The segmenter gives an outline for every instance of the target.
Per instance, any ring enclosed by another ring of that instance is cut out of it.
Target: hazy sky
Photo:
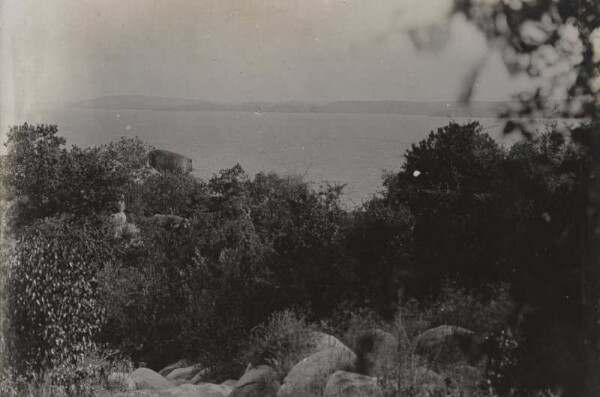
[[[0,52],[2,103],[5,119],[35,111],[39,106],[60,106],[79,100],[104,95],[132,94],[196,98],[230,102],[250,100],[285,101],[325,101],[343,99],[453,100],[457,98],[462,80],[471,67],[481,60],[486,51],[483,38],[470,24],[460,18],[454,18],[442,35],[449,41],[439,51],[424,53],[416,50],[407,33],[410,28],[447,20],[450,0],[191,0],[0,0],[1,42]],[[509,79],[498,57],[490,57],[475,93],[475,99],[506,100],[519,84]]]

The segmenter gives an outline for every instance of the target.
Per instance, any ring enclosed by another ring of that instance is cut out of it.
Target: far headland
[[[322,103],[314,103],[295,101],[278,103],[264,102],[220,103],[202,100],[132,95],[119,95],[115,96],[103,96],[77,102],[72,105],[78,108],[104,110],[141,110],[164,111],[194,111],[205,112],[224,111],[247,112],[300,113],[353,113],[376,114],[394,114],[439,117],[497,118],[499,114],[512,103],[503,101],[478,101],[472,102],[467,105],[454,101],[436,101],[432,102],[420,101],[388,100],[373,101],[359,100],[347,100]],[[555,105],[548,108],[554,108],[560,106],[560,101],[555,101]]]

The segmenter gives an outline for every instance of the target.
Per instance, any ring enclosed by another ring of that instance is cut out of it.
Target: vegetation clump
[[[378,370],[390,390],[406,390],[427,373],[413,357],[413,346],[421,332],[440,326],[457,326],[473,332],[487,362],[488,385],[502,393],[559,386],[577,379],[578,361],[582,348],[576,337],[579,322],[581,238],[585,218],[578,205],[585,197],[588,154],[551,127],[533,138],[503,149],[474,122],[461,125],[451,122],[408,150],[401,171],[384,175],[384,190],[359,208],[347,209],[341,205],[342,186],[325,186],[317,190],[299,177],[260,173],[251,178],[239,165],[221,171],[205,182],[190,174],[151,171],[147,159],[150,148],[135,139],[87,149],[67,149],[55,126],[21,126],[12,128],[2,169],[3,204],[8,210],[14,247],[9,272],[11,367],[44,380],[51,373],[69,374],[63,384],[81,385],[94,377],[81,366],[94,351],[115,350],[138,366],[145,365],[157,370],[180,359],[201,363],[207,380],[237,379],[248,363],[273,365],[279,381],[310,348],[320,331],[353,348],[367,372]],[[111,234],[110,218],[124,199],[135,236]],[[387,343],[390,365],[376,365],[379,343]]]

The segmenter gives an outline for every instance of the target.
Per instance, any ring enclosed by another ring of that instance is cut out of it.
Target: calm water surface
[[[426,137],[431,130],[446,125],[451,119],[439,117],[370,114],[261,113],[157,111],[125,110],[121,111],[72,109],[72,110],[43,114],[27,121],[58,124],[61,135],[67,138],[67,143],[83,147],[116,141],[121,137],[138,137],[152,146],[174,151],[192,158],[195,174],[203,178],[208,178],[220,170],[239,163],[251,175],[261,171],[275,171],[281,173],[299,173],[317,185],[323,181],[347,183],[344,200],[349,204],[359,204],[381,189],[382,170],[399,170],[403,162],[403,153],[412,144]],[[501,133],[502,121],[495,119],[478,119],[492,136],[507,144]],[[467,122],[468,119],[453,119],[459,122]]]

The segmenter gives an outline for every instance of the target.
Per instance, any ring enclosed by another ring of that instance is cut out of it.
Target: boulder
[[[444,376],[441,375],[431,370],[424,367],[418,367],[414,373],[414,384],[421,385],[425,384],[428,385],[433,385],[438,386],[443,388],[446,384]]]
[[[184,384],[160,392],[159,397],[226,397],[230,395],[231,389],[225,386],[208,383],[200,385]]]
[[[377,378],[359,374],[342,371],[338,371],[331,375],[328,379],[323,392],[323,396],[348,397],[376,397],[383,396],[383,392],[378,384]]]
[[[209,383],[204,383],[197,386],[197,390],[200,392],[198,396],[201,397],[226,397],[231,395],[232,391],[232,387],[225,385],[220,385]]]
[[[460,327],[443,325],[424,332],[418,336],[414,352],[423,359],[425,360],[427,366],[435,370],[439,370],[452,365],[461,364],[473,364],[478,358],[478,351],[475,340],[475,334],[471,331]]]
[[[358,371],[369,376],[378,377],[389,377],[399,366],[399,355],[400,353],[398,340],[391,334],[379,329],[376,329],[363,335],[358,342]]]
[[[275,371],[270,366],[264,365],[261,365],[249,368],[236,384],[229,397],[273,397],[277,396],[279,385]]]
[[[237,380],[229,379],[221,383],[221,385],[227,386],[233,389],[236,385],[238,381]]]
[[[328,378],[338,370],[351,371],[356,367],[356,355],[348,348],[344,345],[325,349],[302,360],[294,366],[285,378],[283,383],[277,395],[281,397],[288,396],[301,396],[305,397],[310,396],[320,396],[322,393]]]
[[[328,348],[336,347],[345,346],[340,340],[333,336],[319,331],[315,331],[310,333],[311,344],[312,348],[311,349],[306,356],[307,357],[313,354]]]
[[[125,237],[132,239],[140,236],[140,230],[135,224],[131,223],[126,223],[122,228],[122,235]]]
[[[166,150],[156,149],[149,152],[149,162],[152,167],[159,171],[167,171],[183,173],[189,173],[192,169],[192,160],[180,154]]]
[[[204,370],[201,370],[194,375],[189,382],[189,383],[193,384],[197,384],[201,383],[204,379],[207,373],[207,369],[202,369]]]
[[[167,379],[176,385],[187,383],[195,383],[191,381],[194,376],[201,371],[201,367],[197,365],[193,365],[195,366],[191,366],[180,368],[176,368],[171,371],[166,375],[166,379]]]
[[[110,215],[109,221],[111,225],[111,226],[116,227],[122,226],[126,224],[127,220],[127,219],[126,215],[124,211],[121,211]]]
[[[168,389],[174,386],[171,382],[161,375],[147,368],[138,368],[132,373],[131,377],[135,383],[137,389],[142,390],[146,389],[159,391]]]
[[[131,391],[136,390],[136,384],[130,375],[126,373],[117,372],[113,372],[108,375],[106,381],[106,386],[107,390],[114,391]]]
[[[160,370],[158,373],[163,376],[167,376],[171,371],[177,368],[181,368],[186,366],[187,362],[184,360],[180,360],[167,366]]]

